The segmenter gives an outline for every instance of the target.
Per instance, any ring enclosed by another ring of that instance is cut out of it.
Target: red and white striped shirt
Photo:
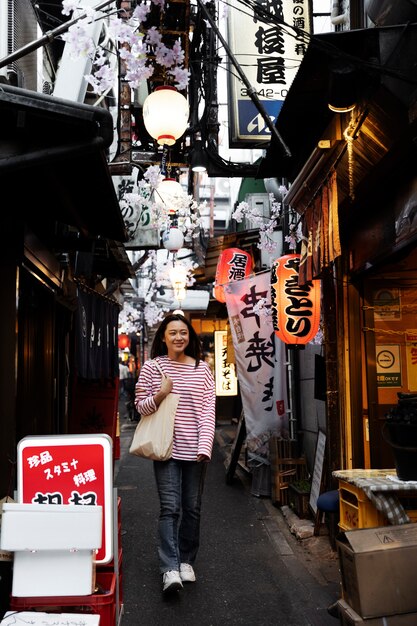
[[[181,363],[172,360],[167,356],[160,356],[156,358],[164,373],[173,380],[172,392],[181,395],[175,418],[172,459],[195,461],[199,453],[211,458],[215,429],[215,398],[214,379],[208,364],[202,360],[196,369],[195,364]],[[139,414],[145,418],[158,409],[153,397],[161,388],[161,375],[156,366],[152,365],[152,359],[142,366],[135,390],[135,405]]]

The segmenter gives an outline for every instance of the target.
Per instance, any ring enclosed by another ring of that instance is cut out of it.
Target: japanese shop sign
[[[106,434],[97,434],[95,435],[31,436],[23,438],[18,444],[17,451],[18,496],[17,501],[21,503],[54,504],[71,504],[79,506],[99,505],[103,507],[103,534],[102,545],[96,556],[95,563],[108,563],[113,557],[113,536],[112,532],[113,518],[113,478],[112,439]]]
[[[258,0],[253,4],[269,14],[265,21],[254,11],[233,0],[228,16],[228,41],[231,51],[242,68],[250,84],[255,90],[271,121],[275,122],[309,43],[307,34],[311,32],[310,0]],[[230,147],[240,147],[270,141],[271,133],[264,120],[248,94],[248,90],[231,68],[229,83],[229,89],[231,106],[229,110]]]
[[[417,330],[406,330],[405,334],[406,348],[407,377],[408,381],[408,391],[417,391]]]
[[[216,396],[237,396],[237,379],[235,369],[235,365],[227,362],[227,330],[214,331],[215,364],[215,378]]]
[[[377,383],[378,387],[402,387],[400,346],[395,344],[387,344],[385,345],[376,345],[376,365]]]
[[[286,412],[287,403],[285,359],[285,345],[275,336],[271,316],[267,313],[270,306],[270,292],[269,275],[265,273],[241,280],[231,282],[225,286],[226,302],[236,361],[237,372],[241,395],[247,434],[246,442],[249,450],[253,452],[260,449],[273,435],[288,438],[288,416]]]
[[[151,218],[151,211],[149,205],[145,200],[141,203],[128,201],[129,198],[133,198],[133,194],[139,194],[138,185],[132,177],[123,176],[119,177],[114,176],[113,180],[119,202],[125,200],[121,205],[121,212],[128,235],[129,239],[123,246],[128,250],[136,250],[154,248],[159,246],[159,232]]]

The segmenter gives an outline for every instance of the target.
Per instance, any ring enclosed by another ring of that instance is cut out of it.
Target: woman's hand
[[[161,403],[173,389],[173,380],[169,377],[163,377],[161,383],[160,389],[153,397],[156,405],[159,406]]]
[[[160,391],[166,396],[172,391],[173,387],[173,382],[171,378],[169,377],[163,377],[161,383],[161,387]]]
[[[202,462],[206,463],[210,461],[210,459],[207,455],[203,454],[198,454],[197,457],[196,461],[198,462]]]

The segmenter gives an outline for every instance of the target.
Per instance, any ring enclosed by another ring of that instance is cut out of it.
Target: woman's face
[[[168,354],[180,354],[185,350],[189,343],[189,333],[187,325],[181,321],[170,321],[165,329],[164,340],[167,346]]]

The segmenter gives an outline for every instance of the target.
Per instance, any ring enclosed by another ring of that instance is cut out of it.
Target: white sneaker
[[[193,568],[190,564],[186,563],[181,563],[180,566],[180,577],[182,582],[195,582],[196,580],[195,572],[194,572]]]
[[[180,576],[179,572],[175,570],[171,570],[163,573],[163,592],[172,592],[180,589],[183,587]]]

